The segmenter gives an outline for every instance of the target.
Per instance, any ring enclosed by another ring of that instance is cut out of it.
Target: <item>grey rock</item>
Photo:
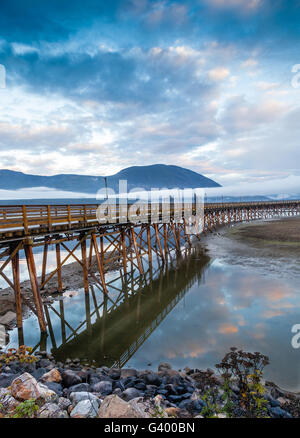
[[[118,395],[120,397],[122,393],[122,390],[120,388],[116,388],[113,392],[113,394]]]
[[[131,369],[127,368],[129,369],[124,368],[126,369],[121,369],[121,372],[120,377],[124,379],[128,378],[129,377],[136,377],[137,375],[137,370],[133,369]]]
[[[12,312],[13,311],[8,311],[5,315],[0,317],[0,324],[5,326],[11,324],[16,318],[16,313]]]
[[[141,392],[138,390],[134,388],[128,388],[122,393],[122,397],[125,401],[129,401],[133,399],[141,396]]]
[[[37,380],[41,380],[40,379],[43,375],[47,373],[47,372],[46,368],[39,368],[35,370],[32,373],[32,374]]]
[[[67,412],[60,409],[59,405],[52,403],[45,403],[47,404],[43,405],[41,409],[39,410],[38,415],[39,418],[68,418]]]
[[[87,383],[79,383],[81,384],[74,385],[68,388],[65,388],[63,391],[63,396],[69,397],[69,395],[73,392],[90,392],[91,390],[91,388],[89,384]]]
[[[180,395],[169,395],[168,398],[171,402],[177,403],[181,401],[182,400],[182,396]]]
[[[3,373],[1,374],[0,375],[0,388],[6,388],[11,385],[11,384],[15,378],[21,375],[21,373],[13,374],[9,374]]]
[[[62,381],[64,386],[68,388],[75,385],[79,384],[83,381],[81,379],[74,371],[70,370],[67,370],[62,373]]]
[[[82,400],[77,404],[71,412],[70,416],[73,418],[94,418],[98,416],[98,410],[99,408],[98,401],[94,400]]]
[[[59,396],[62,396],[63,392],[63,388],[61,384],[54,382],[43,382],[43,384],[53,391]]]
[[[158,370],[159,372],[171,370],[172,368],[170,364],[165,362],[161,363],[158,366]]]
[[[70,397],[69,397],[73,405],[77,405],[80,401],[85,400],[92,400],[97,402],[100,407],[101,400],[98,397],[93,394],[89,392],[74,392],[70,394]]]
[[[46,368],[50,365],[52,365],[51,361],[48,359],[44,358],[38,361],[38,366],[42,368]]]
[[[112,383],[109,381],[100,381],[92,386],[92,391],[100,393],[104,395],[108,395],[112,393]]]
[[[288,412],[284,410],[279,407],[271,407],[269,410],[270,413],[273,417],[278,418],[292,418],[292,417]]]
[[[60,397],[58,401],[58,406],[59,406],[61,410],[67,410],[68,408],[72,403],[68,398]]]
[[[160,386],[159,385],[161,384],[162,380],[157,374],[151,373],[149,374],[147,374],[145,379],[147,384],[152,385]]]

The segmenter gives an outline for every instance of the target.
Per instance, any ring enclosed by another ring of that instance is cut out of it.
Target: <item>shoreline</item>
[[[68,359],[63,363],[54,361],[53,356],[41,350],[35,356],[27,355],[30,363],[24,364],[12,359],[7,365],[1,357],[2,369],[0,376],[0,417],[10,417],[19,405],[19,412],[29,399],[36,407],[31,417],[38,418],[198,418],[222,418],[255,417],[255,410],[253,415],[249,415],[243,406],[243,399],[237,380],[231,379],[228,388],[224,385],[224,378],[215,374],[213,370],[205,370],[193,369],[175,370],[167,363],[161,363],[156,372],[148,370],[138,370],[131,368],[122,369],[82,365],[78,359]],[[291,418],[299,415],[300,394],[284,391],[272,382],[262,382],[265,409],[256,415],[271,418]],[[229,407],[223,395],[229,388],[232,407]],[[13,352],[13,356],[19,353]]]

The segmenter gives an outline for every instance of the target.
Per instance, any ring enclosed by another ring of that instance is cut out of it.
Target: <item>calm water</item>
[[[291,347],[291,326],[300,322],[299,263],[297,256],[276,249],[267,254],[264,248],[248,248],[223,237],[216,236],[206,243],[206,252],[202,249],[174,261],[165,268],[154,265],[153,272],[141,279],[134,270],[126,281],[117,271],[107,275],[110,291],[109,298],[105,299],[97,287],[91,288],[90,295],[86,297],[82,290],[65,293],[60,300],[47,307],[49,334],[47,339],[40,339],[38,324],[34,315],[24,320],[24,340],[27,345],[38,346],[41,341],[41,348],[47,348],[59,360],[78,357],[99,364],[156,369],[159,362],[164,361],[170,362],[176,370],[186,366],[200,368],[213,367],[233,345],[251,351],[259,351],[269,356],[271,364],[267,367],[265,377],[290,390],[300,390],[300,351]],[[10,334],[10,346],[18,345],[18,333],[14,329]]]

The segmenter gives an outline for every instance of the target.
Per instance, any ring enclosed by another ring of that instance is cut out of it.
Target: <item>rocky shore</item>
[[[234,381],[230,383],[230,388],[225,388],[223,379],[211,370],[206,371],[186,369],[182,371],[173,370],[168,363],[160,363],[157,372],[131,369],[112,369],[104,367],[83,366],[79,360],[67,360],[65,364],[55,362],[50,353],[39,351],[31,363],[21,363],[15,360],[5,361],[2,355],[2,367],[0,375],[0,417],[70,418],[196,418],[215,417],[219,418],[247,416],[242,400],[243,396],[238,386]],[[263,382],[265,406],[263,416],[274,418],[290,418],[298,415],[300,395],[286,392],[271,383]],[[230,409],[224,393],[230,391]],[[213,381],[213,393],[211,386]]]

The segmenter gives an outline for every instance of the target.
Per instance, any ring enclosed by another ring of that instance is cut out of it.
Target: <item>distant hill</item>
[[[127,168],[113,175],[107,177],[107,181],[108,187],[113,189],[118,193],[119,180],[127,180],[128,184],[128,190],[135,188],[142,188],[146,190],[153,188],[170,188],[194,188],[221,187],[218,183],[196,172],[177,166],[157,164],[148,166],[136,166]],[[96,194],[98,190],[104,187],[104,178],[101,176],[91,176],[67,174],[62,174],[51,176],[43,176],[33,175],[7,170],[0,170],[0,189],[10,190],[14,190],[26,188],[45,187],[54,189],[81,193]]]

